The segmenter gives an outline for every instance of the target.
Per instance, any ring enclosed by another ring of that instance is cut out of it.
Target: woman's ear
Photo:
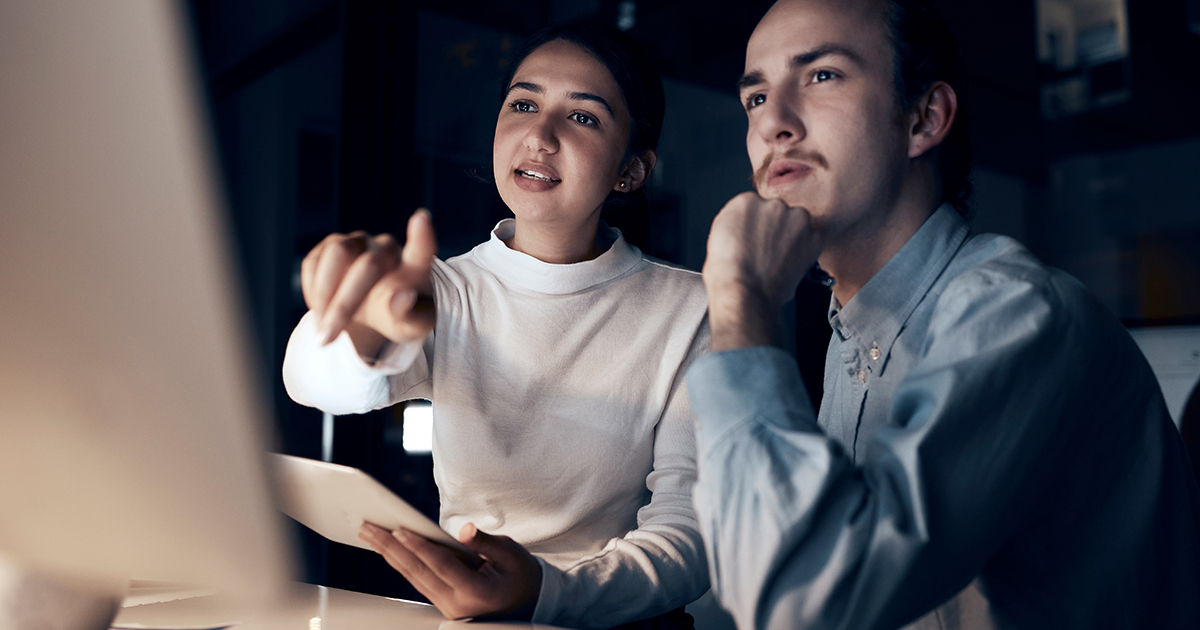
[[[614,188],[617,192],[631,192],[641,187],[645,183],[657,162],[657,156],[655,150],[647,150],[641,154],[633,156],[627,164]]]
[[[952,87],[948,83],[937,81],[918,102],[916,108],[910,115],[909,158],[915,158],[921,156],[942,142],[948,135],[955,121],[958,106],[957,95]]]

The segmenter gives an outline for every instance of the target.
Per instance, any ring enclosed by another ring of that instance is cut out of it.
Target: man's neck
[[[836,280],[832,290],[840,305],[846,305],[900,250],[919,229],[936,208],[938,203],[936,197],[924,194],[920,199],[900,200],[890,212],[879,214],[880,220],[851,227],[826,246],[819,259],[820,267]]]

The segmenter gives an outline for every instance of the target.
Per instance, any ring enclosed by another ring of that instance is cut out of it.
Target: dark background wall
[[[402,235],[406,218],[419,205],[433,210],[442,257],[453,256],[486,239],[493,224],[508,214],[491,185],[469,177],[472,170],[490,175],[491,141],[503,68],[523,37],[548,24],[591,15],[623,26],[650,51],[665,79],[669,107],[647,216],[611,217],[634,242],[653,255],[699,270],[709,223],[726,199],[751,187],[744,147],[745,121],[733,87],[742,70],[745,41],[770,2],[751,0],[735,3],[670,0],[533,0],[516,4],[458,0],[404,2],[350,0],[191,0],[198,54],[211,100],[214,126],[266,372],[273,394],[280,450],[319,458],[324,420],[319,412],[292,404],[277,377],[287,337],[304,310],[297,279],[299,260],[325,233],[358,229]],[[1038,26],[1052,3],[1085,4],[1088,0],[973,2],[935,0],[960,41],[971,75],[976,229],[1015,235],[1047,262],[1080,277],[1129,325],[1200,323],[1200,74],[1200,0],[1137,0],[1128,7],[1126,56],[1102,68],[1060,67],[1048,61]],[[433,515],[438,505],[427,456],[406,454],[399,446],[399,411],[391,410],[336,420],[333,460],[365,468]],[[306,538],[310,581],[391,595],[415,596],[379,559]],[[791,343],[814,396],[819,398],[822,361],[829,332],[823,317],[829,293],[805,284],[791,309],[796,323]],[[1061,102],[1082,84],[1084,108],[1073,111]]]

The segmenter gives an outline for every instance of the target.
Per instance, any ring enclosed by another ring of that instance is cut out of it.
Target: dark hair
[[[951,203],[961,215],[967,215],[967,201],[971,192],[970,174],[971,158],[967,132],[967,72],[953,35],[944,22],[927,0],[887,0],[885,20],[894,53],[894,73],[895,89],[902,111],[909,111],[936,81],[943,81],[953,88],[958,98],[956,119],[948,135],[941,144],[938,168],[941,176],[944,201]]]
[[[593,20],[584,20],[548,27],[537,32],[528,38],[510,61],[501,88],[501,99],[505,98],[514,76],[524,60],[541,46],[554,41],[563,40],[579,45],[596,57],[609,70],[620,90],[624,104],[632,119],[629,142],[626,151],[626,156],[639,156],[646,151],[657,148],[664,118],[665,100],[662,82],[658,72],[644,49],[630,36],[613,26]],[[611,192],[604,205],[646,204],[644,187],[630,193]]]

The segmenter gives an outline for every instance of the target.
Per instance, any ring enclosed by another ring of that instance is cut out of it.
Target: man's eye
[[[581,124],[589,126],[593,126],[596,124],[596,120],[590,116],[584,113],[576,112],[571,114],[570,118]]]
[[[754,94],[749,97],[746,102],[746,109],[752,109],[762,104],[766,101],[766,96],[760,93],[758,94]]]
[[[822,82],[836,78],[837,75],[831,71],[827,70],[819,70],[813,74],[813,80],[814,83]]]

